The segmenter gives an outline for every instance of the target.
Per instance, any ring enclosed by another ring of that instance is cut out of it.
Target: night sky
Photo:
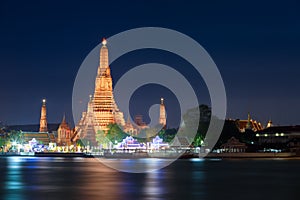
[[[264,124],[271,118],[274,124],[283,125],[300,124],[300,79],[300,5],[295,1],[271,1],[267,2],[253,1],[246,2],[242,1],[190,1],[176,1],[172,0],[156,1],[135,0],[130,3],[111,1],[0,1],[0,64],[1,68],[0,87],[0,121],[9,124],[39,124],[41,100],[47,98],[48,122],[53,123],[60,122],[65,112],[68,120],[72,125],[72,94],[73,84],[78,70],[83,60],[92,49],[100,43],[103,37],[107,37],[132,28],[152,26],[170,28],[181,32],[191,37],[202,45],[211,56],[217,65],[223,78],[227,94],[227,118],[233,118],[246,119],[248,110],[255,119],[260,121]],[[182,67],[184,62],[165,52],[155,51],[149,51],[142,53],[138,51],[122,57],[111,65],[114,82],[130,67],[150,61],[165,63],[181,71],[192,83],[199,98],[200,103],[209,104],[209,97],[200,75],[196,77],[190,67]],[[133,98],[132,115],[140,113],[144,114],[149,106],[154,103],[159,103],[160,96],[165,96],[167,110],[177,111],[169,108],[176,105],[176,100],[171,100],[172,94],[164,88],[148,86],[137,91]],[[146,96],[148,88],[152,92],[151,98]],[[120,65],[125,66],[120,70],[114,70]]]

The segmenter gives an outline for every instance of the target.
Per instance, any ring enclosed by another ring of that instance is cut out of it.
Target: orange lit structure
[[[166,125],[166,112],[164,103],[164,99],[162,98],[161,97],[160,109],[160,113],[159,124],[163,126],[165,129]]]
[[[112,79],[110,71],[108,54],[107,41],[103,39],[102,45],[100,52],[100,58],[98,70],[97,75],[95,82],[95,87],[93,99],[93,103],[94,121],[95,130],[101,130],[108,131],[108,125],[112,123],[116,123],[122,126],[126,125],[124,119],[122,111],[120,112],[115,102],[113,94]]]
[[[46,99],[43,99],[42,104],[41,110],[40,125],[39,132],[48,132],[47,124],[46,107]]]
[[[70,128],[65,119],[65,116],[64,116],[62,121],[58,128],[57,133],[57,140],[56,140],[58,145],[68,146],[71,145],[71,138],[73,134],[73,130]]]

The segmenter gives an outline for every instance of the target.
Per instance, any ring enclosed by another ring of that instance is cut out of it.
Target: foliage
[[[86,146],[86,141],[81,141],[84,139],[80,139],[76,141],[76,145],[79,146],[83,147]]]
[[[158,134],[158,136],[163,139],[163,141],[168,143],[172,141],[174,138],[177,132],[177,129],[173,128],[174,129],[164,129],[166,130],[162,129]]]
[[[105,136],[105,132],[101,130],[98,130],[95,137],[97,138],[95,138],[99,146],[100,145],[107,145],[105,144],[109,143],[109,141],[107,137]]]
[[[192,144],[193,144],[194,147],[199,147],[203,145],[204,139],[205,138],[204,134],[203,134],[199,132],[197,132],[197,133]]]
[[[0,137],[0,147],[7,145],[6,144],[6,139],[4,137]]]
[[[114,143],[115,141],[120,142],[125,138],[125,137],[130,136],[122,130],[119,126],[118,124],[112,123],[114,124],[109,124],[108,126],[109,130],[107,131],[106,138],[113,142]],[[101,137],[101,133],[99,136]]]
[[[24,142],[24,138],[22,133],[20,132],[22,131],[16,131],[12,130],[12,131],[8,133],[7,142],[10,143],[15,142],[19,144],[23,144]]]

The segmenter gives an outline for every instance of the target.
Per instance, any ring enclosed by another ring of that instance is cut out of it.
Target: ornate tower
[[[251,120],[250,114],[248,111],[248,117],[246,127],[245,129],[251,130],[252,129]]]
[[[120,112],[117,107],[114,100],[112,84],[112,79],[110,71],[108,53],[108,49],[106,45],[107,43],[105,39],[103,39],[101,48],[100,53],[100,57],[98,70],[95,83],[95,88],[93,101],[94,123],[95,130],[104,130],[104,131],[108,130],[107,125],[111,123],[120,123],[124,126],[125,122],[123,117],[123,113]]]
[[[42,103],[41,112],[40,123],[40,127],[39,132],[46,132],[48,131],[47,127],[47,123],[46,110],[46,99],[43,99]]]
[[[57,137],[57,143],[60,145],[69,145],[67,146],[71,145],[71,139],[73,131],[72,130],[67,123],[65,117],[65,115],[64,114],[61,124],[60,123],[59,127],[57,131],[58,136]]]
[[[270,119],[267,124],[266,128],[272,127],[273,125],[272,121]]]
[[[165,99],[161,98],[160,111],[160,113],[159,124],[163,125],[164,129],[166,125],[166,114],[165,109],[164,100]]]
[[[82,116],[78,124],[76,125],[74,134],[73,135],[71,139],[71,142],[75,142],[76,140],[85,138],[91,145],[95,145],[96,143],[96,139],[95,137],[96,133],[94,123],[95,125],[94,119],[93,104],[92,95],[90,95],[90,100],[88,103],[87,112],[83,112],[82,115]]]

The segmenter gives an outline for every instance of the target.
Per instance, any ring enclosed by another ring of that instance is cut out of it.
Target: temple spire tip
[[[105,46],[106,46],[107,42],[105,38],[103,38],[102,41],[102,45]]]

